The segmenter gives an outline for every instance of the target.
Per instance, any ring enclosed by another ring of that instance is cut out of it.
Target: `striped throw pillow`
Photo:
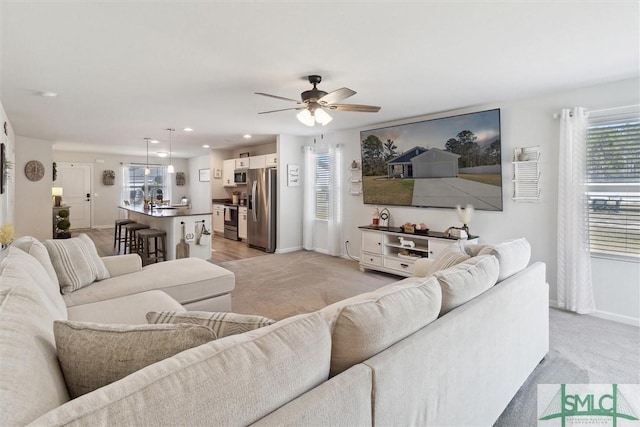
[[[225,312],[215,312],[193,311],[180,312],[170,311],[163,311],[159,312],[149,312],[146,316],[148,323],[153,324],[169,323],[174,324],[186,323],[206,326],[213,330],[217,338],[220,338],[231,335],[239,334],[273,324],[275,321],[266,317]]]
[[[104,263],[98,254],[94,242],[85,234],[81,234],[77,237],[68,239],[50,239],[45,241],[44,244],[48,252],[59,282],[62,294],[68,294],[96,281],[106,279],[110,277],[109,272]]]

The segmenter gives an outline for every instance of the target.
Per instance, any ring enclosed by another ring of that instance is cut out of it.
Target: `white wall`
[[[190,201],[193,212],[204,213],[212,212],[211,197],[211,183],[213,180],[213,169],[211,168],[212,160],[210,154],[206,154],[188,160],[188,175],[192,181],[190,187]],[[199,182],[199,169],[210,169],[210,181],[206,182]],[[176,195],[177,197],[173,199],[178,201],[180,197],[188,195],[186,194]]]
[[[225,199],[231,197],[231,190],[227,190],[223,185],[223,180],[220,178],[215,178],[214,173],[215,169],[220,169],[222,172],[223,166],[223,162],[224,160],[233,158],[233,154],[231,150],[211,150],[210,154],[211,180],[211,199]]]
[[[559,121],[552,117],[564,107],[582,106],[592,110],[640,103],[640,85],[638,79],[632,79],[530,98],[487,104],[440,114],[429,115],[391,123],[375,124],[373,128],[496,108],[501,108],[503,183],[503,212],[477,211],[470,225],[471,233],[479,235],[481,242],[493,242],[523,236],[530,241],[532,248],[532,260],[546,262],[551,301],[556,299],[556,263],[558,148]],[[593,265],[596,302],[601,316],[615,317],[619,320],[640,319],[640,299],[638,293],[638,264],[599,259]],[[513,190],[512,182],[513,170],[511,162],[514,147],[541,146],[541,201],[537,203],[516,203],[511,198]],[[431,230],[444,231],[450,226],[461,226],[453,209],[397,207],[391,205],[391,225],[398,226],[405,222],[419,223],[424,222]],[[344,202],[343,237],[349,242],[349,254],[358,257],[360,250],[360,233],[357,226],[370,224],[374,206],[363,204],[362,196],[351,196],[344,188]],[[359,128],[323,135],[325,143],[344,143],[343,169],[344,173],[343,183],[349,179],[349,167],[352,160],[361,161]],[[313,138],[307,138],[307,145],[313,145]],[[297,209],[302,213],[302,201]]]
[[[278,164],[278,185],[277,204],[278,208],[277,217],[277,239],[276,246],[278,254],[302,249],[302,217],[303,195],[304,181],[300,186],[294,187],[288,187],[286,173],[287,169],[287,165],[292,164],[302,166],[304,164],[303,153],[303,147],[305,144],[305,138],[286,135],[280,135],[277,142]]]

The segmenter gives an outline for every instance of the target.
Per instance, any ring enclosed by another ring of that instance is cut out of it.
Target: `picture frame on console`
[[[454,208],[458,205],[473,205],[477,210],[499,211],[503,210],[502,188],[500,108],[369,130],[360,131],[363,184],[363,200],[365,204],[446,208]]]

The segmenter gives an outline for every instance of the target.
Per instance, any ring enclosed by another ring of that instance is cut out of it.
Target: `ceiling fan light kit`
[[[269,94],[256,92],[255,94],[298,103],[297,107],[261,112],[260,114],[291,110],[296,110],[300,111],[297,115],[298,120],[302,123],[308,126],[313,126],[317,123],[325,125],[332,121],[332,117],[324,109],[343,111],[364,112],[378,112],[381,107],[368,105],[338,104],[336,103],[356,94],[356,92],[346,87],[341,88],[329,93],[316,88],[321,81],[321,76],[317,75],[311,75],[307,78],[313,86],[312,90],[308,90],[301,93],[301,101],[297,101],[293,99]]]

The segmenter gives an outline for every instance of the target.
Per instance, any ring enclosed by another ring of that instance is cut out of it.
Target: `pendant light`
[[[146,142],[146,166],[144,171],[144,175],[146,176],[150,175],[149,160],[149,144],[150,138],[146,137],[148,138],[144,138]]]
[[[174,168],[172,164],[172,133],[176,130],[171,128],[167,128],[167,131],[168,129],[170,135],[169,136],[170,140],[169,157],[170,157],[169,164],[167,168],[167,173],[170,174],[174,173]]]

